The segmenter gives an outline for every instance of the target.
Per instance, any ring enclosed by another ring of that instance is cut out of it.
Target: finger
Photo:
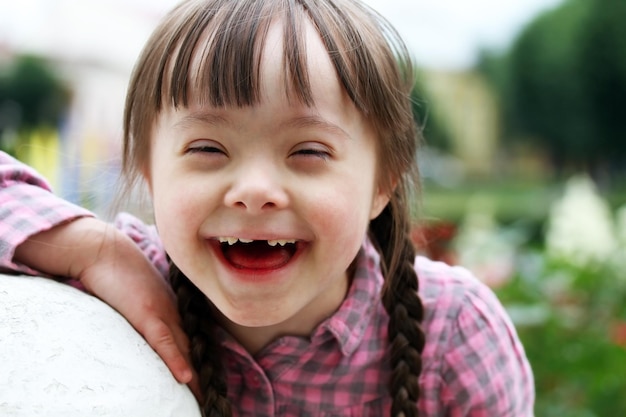
[[[177,344],[180,351],[185,353],[185,357],[187,361],[187,363],[191,364],[189,342],[188,336],[182,329],[179,325],[174,325],[172,329],[173,334]],[[200,388],[198,376],[192,366],[192,376],[191,380],[187,384],[198,402],[202,402],[202,396]]]
[[[190,342],[188,337],[180,325],[181,324],[175,323],[177,324],[170,324],[169,326],[174,338],[174,340],[177,345],[179,352],[181,352],[185,359],[186,364],[192,372],[192,382],[196,376],[195,369],[192,364],[190,349]]]
[[[193,376],[191,381],[187,384],[198,402],[201,403],[203,399],[203,396],[200,389],[199,381],[198,376],[196,372],[193,372]]]
[[[143,328],[139,330],[148,343],[156,352],[161,358],[172,373],[174,377],[178,382],[187,384],[191,382],[193,377],[193,372],[186,355],[186,351],[180,348],[172,331],[164,322],[158,319],[153,319],[146,323]]]

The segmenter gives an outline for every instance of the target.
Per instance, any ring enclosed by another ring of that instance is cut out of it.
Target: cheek
[[[201,181],[197,176],[194,176],[177,166],[177,162],[166,158],[161,158],[156,165],[162,168],[152,170],[151,192],[155,214],[161,220],[170,220],[175,222],[179,221],[182,222],[188,219],[192,219],[199,214],[198,209],[201,205],[207,191],[206,184]]]
[[[155,176],[152,185],[152,197],[155,222],[161,238],[165,247],[169,253],[176,252],[176,248],[190,244],[194,236],[196,236],[199,225],[201,221],[200,217],[202,213],[198,208],[198,203],[192,192],[186,187],[182,186],[166,176],[160,176]]]
[[[324,235],[328,240],[335,241],[337,245],[346,245],[345,249],[337,246],[335,250],[347,250],[352,251],[356,245],[360,246],[368,226],[371,206],[371,195],[368,188],[357,182],[346,182],[341,186],[337,185],[326,188],[326,192],[312,193],[307,206],[308,216],[315,225],[318,233]]]

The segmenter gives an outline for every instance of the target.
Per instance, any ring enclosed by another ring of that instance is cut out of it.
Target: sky
[[[449,68],[469,67],[474,63],[478,53],[484,47],[499,49],[508,47],[522,28],[541,12],[560,5],[564,0],[367,0],[365,1],[389,19],[399,31],[419,62],[423,62],[425,66]]]
[[[155,23],[178,0],[0,0],[0,52],[4,48],[42,52],[64,57],[100,61],[124,71],[130,68]],[[469,67],[474,63],[479,50],[484,47],[499,49],[507,47],[524,25],[540,12],[560,4],[563,0],[364,0],[390,20],[402,35],[419,65],[425,67],[445,69],[461,69]]]

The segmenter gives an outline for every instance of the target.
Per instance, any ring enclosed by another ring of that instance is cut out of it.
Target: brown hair
[[[423,307],[417,292],[418,280],[413,266],[415,251],[410,240],[410,191],[417,187],[418,174],[415,159],[420,136],[412,116],[409,95],[413,82],[412,66],[406,48],[396,32],[381,16],[357,0],[190,0],[182,3],[166,16],[147,43],[132,76],[126,102],[123,170],[132,186],[147,169],[151,133],[159,112],[169,106],[188,106],[191,101],[219,106],[250,106],[259,102],[259,84],[260,59],[266,33],[272,21],[278,17],[284,22],[285,91],[305,104],[313,105],[301,28],[305,20],[312,22],[323,42],[343,87],[358,109],[366,115],[378,133],[381,183],[390,193],[390,202],[380,215],[369,224],[369,236],[381,251],[383,272],[386,278],[381,300],[389,316],[389,333],[392,373],[389,389],[393,400],[391,416],[417,416],[418,382],[425,338],[420,326],[423,316]],[[191,340],[193,363],[199,373],[203,398],[201,408],[204,416],[231,416],[224,373],[212,334],[211,308],[204,295],[172,264],[171,276],[185,328]]]

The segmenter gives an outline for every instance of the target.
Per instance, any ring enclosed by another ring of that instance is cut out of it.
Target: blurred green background
[[[537,396],[536,413],[537,417],[626,417],[626,189],[626,1],[596,0],[565,0],[531,20],[506,49],[482,51],[474,67],[461,69],[418,68],[413,97],[415,116],[424,129],[425,143],[418,157],[423,180],[421,197],[415,204],[416,224],[413,237],[423,254],[469,268],[497,292],[517,326],[535,374]],[[103,68],[86,61],[68,63],[19,51],[0,55],[0,147],[41,170],[61,195],[103,214],[114,193],[119,167],[120,118],[127,68]],[[100,107],[92,110],[108,119],[100,126],[76,129],[87,116],[85,104],[94,78],[98,84],[106,84],[112,101],[118,103],[113,112]],[[76,77],[87,67],[91,76]]]

